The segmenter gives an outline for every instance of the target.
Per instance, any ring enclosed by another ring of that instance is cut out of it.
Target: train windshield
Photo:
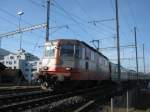
[[[75,56],[76,58],[80,58],[81,56],[81,48],[79,46],[75,45],[62,45],[61,48],[61,56],[66,56],[71,57]]]
[[[46,46],[45,51],[45,57],[53,57],[55,53],[55,51],[54,46]]]
[[[62,45],[61,48],[61,56],[67,56],[72,57],[74,54],[74,45]]]

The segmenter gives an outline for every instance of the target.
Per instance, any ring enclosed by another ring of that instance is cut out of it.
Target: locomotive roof
[[[54,39],[56,40],[51,40],[47,42],[58,41],[70,41],[80,43],[86,46],[96,52],[102,56],[106,59],[109,60],[109,59],[100,52],[98,51],[94,48],[89,45],[83,41],[82,41],[75,39]]]
[[[83,41],[79,41],[82,43],[86,46],[93,50],[94,51],[101,55],[108,60],[109,60],[107,57],[100,52],[98,51],[94,48],[89,45]]]

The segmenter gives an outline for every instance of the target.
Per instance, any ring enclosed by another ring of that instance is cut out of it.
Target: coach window
[[[53,57],[55,52],[55,51],[54,47],[50,46],[47,46],[45,49],[45,57]]]
[[[107,60],[104,60],[105,66],[107,66]]]
[[[85,48],[82,48],[82,59],[85,59]]]
[[[85,69],[88,70],[89,68],[89,63],[87,62],[85,62]]]
[[[66,56],[73,57],[74,53],[74,45],[62,45],[61,50],[61,56]]]
[[[95,57],[94,59],[94,55],[95,53],[91,51],[91,60],[94,61]]]

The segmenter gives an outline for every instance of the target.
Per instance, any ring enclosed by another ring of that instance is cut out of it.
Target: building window
[[[12,65],[12,61],[9,61],[9,64]]]
[[[20,59],[21,58],[20,54],[18,57],[17,55],[17,59]]]
[[[32,66],[36,66],[37,64],[37,62],[35,62],[31,63]]]
[[[39,65],[43,64],[41,63],[43,62],[39,62]]]
[[[16,61],[14,61],[14,64],[16,64]]]
[[[14,57],[12,56],[10,56],[10,59],[14,59]]]
[[[33,72],[37,71],[37,69],[32,69],[32,73]]]
[[[29,71],[29,69],[25,69],[25,71]]]
[[[27,60],[30,60],[30,56],[27,56]]]

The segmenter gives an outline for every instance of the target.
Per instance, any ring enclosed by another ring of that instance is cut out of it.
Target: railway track
[[[45,96],[48,96],[50,93],[47,91],[37,90],[39,91],[34,91],[19,93],[8,94],[4,95],[0,95],[0,103],[1,107],[5,105],[8,105],[12,103],[17,103],[22,101],[31,100],[29,99],[34,99]]]
[[[22,93],[10,95],[6,95],[5,98],[1,96],[0,99],[1,103],[0,104],[0,111],[2,112],[6,112],[10,111],[12,112],[21,111],[38,107],[48,104],[51,104],[58,101],[64,100],[64,99],[76,96],[81,96],[87,99],[92,98],[92,96],[96,96],[96,95],[106,91],[102,91],[103,89],[107,87],[101,86],[103,87],[96,87],[90,88],[83,90],[77,90],[72,92],[60,93],[52,93],[48,91],[39,91]],[[85,99],[84,101],[86,101]]]
[[[10,94],[15,93],[20,93],[32,91],[36,91],[41,89],[41,87],[39,86],[0,86],[0,95],[4,95],[8,94],[12,93]]]

